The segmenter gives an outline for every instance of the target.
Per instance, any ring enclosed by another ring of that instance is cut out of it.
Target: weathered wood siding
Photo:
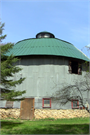
[[[36,57],[38,56],[32,57],[33,56],[28,56],[26,57],[22,57],[20,61],[17,63],[18,67],[19,65],[23,70],[15,75],[14,80],[18,79],[22,77],[26,77],[25,81],[21,84],[16,87],[16,90],[26,90],[26,94],[22,94],[27,98],[28,98],[32,97],[35,98],[35,108],[42,108],[42,98],[49,97],[58,90],[58,88],[54,86],[57,84],[61,84],[64,83],[73,84],[75,80],[79,80],[82,79],[85,73],[84,69],[82,72],[82,75],[74,74],[69,74],[68,69],[68,63],[70,59],[68,58],[60,57],[48,56],[44,56]],[[52,102],[51,107],[51,109],[58,109],[62,108],[63,109],[67,109],[71,108],[71,103],[69,103],[64,106],[58,106],[60,105]],[[20,102],[16,102],[18,103],[14,103],[14,107],[20,107]],[[87,97],[87,93],[83,95],[86,97]],[[90,96],[90,93],[89,94]]]

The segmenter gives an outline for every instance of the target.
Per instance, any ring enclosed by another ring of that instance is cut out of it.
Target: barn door
[[[34,98],[25,98],[25,99],[21,101],[20,115],[20,118],[23,119],[33,119],[34,117]]]

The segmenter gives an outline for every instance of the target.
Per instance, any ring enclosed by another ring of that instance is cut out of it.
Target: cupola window
[[[41,33],[43,34],[40,34],[36,37],[39,38],[49,38],[50,36],[51,35],[47,34]]]

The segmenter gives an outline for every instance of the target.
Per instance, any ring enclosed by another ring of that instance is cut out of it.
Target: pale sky
[[[55,37],[66,41],[71,43],[80,50],[82,50],[88,57],[89,53],[84,46],[90,44],[90,18],[90,13],[89,15],[90,9],[90,0],[0,0],[0,10],[1,22],[4,23],[5,23],[5,29],[3,33],[3,34],[7,34],[7,36],[5,40],[2,41],[5,43],[10,42],[15,43],[21,40],[29,38],[35,38],[36,34],[42,31],[47,31],[52,33],[56,36]]]

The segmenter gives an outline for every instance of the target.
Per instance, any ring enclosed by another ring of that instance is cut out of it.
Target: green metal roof
[[[29,38],[31,39],[27,39],[17,42],[11,50],[6,55],[14,54],[12,55],[17,56],[33,55],[49,55],[62,56],[74,58],[81,59],[86,61],[90,61],[90,59],[84,54],[73,45],[71,43],[55,38]]]

